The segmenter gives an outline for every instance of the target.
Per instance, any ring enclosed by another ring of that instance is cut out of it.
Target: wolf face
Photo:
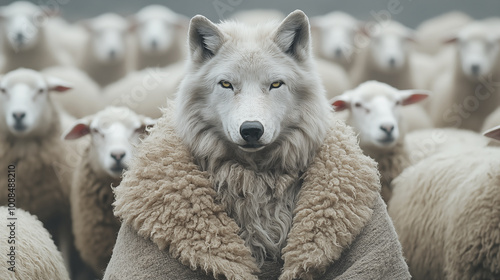
[[[311,146],[309,141],[316,142],[324,136],[325,122],[329,109],[319,102],[325,98],[321,83],[314,69],[310,52],[309,24],[306,16],[298,11],[291,14],[279,25],[271,23],[252,28],[235,22],[226,22],[216,25],[201,15],[192,19],[189,32],[190,64],[187,76],[182,82],[178,98],[177,127],[196,155],[206,157],[212,151],[223,153],[222,149],[233,152],[233,156],[250,157],[267,154],[284,145],[307,145],[296,149],[309,152],[316,143]],[[221,147],[217,143],[224,143]],[[304,139],[309,137],[315,140]]]

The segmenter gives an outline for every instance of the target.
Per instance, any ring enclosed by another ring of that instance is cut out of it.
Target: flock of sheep
[[[17,279],[83,279],[102,276],[110,257],[120,222],[113,215],[112,203],[114,199],[112,188],[120,184],[120,177],[141,138],[147,137],[147,128],[153,126],[183,77],[189,19],[159,5],[148,6],[127,18],[109,13],[73,24],[39,6],[22,0],[0,8],[0,92],[0,160],[2,168],[14,163],[18,172],[16,193],[19,219],[30,228],[19,227],[18,268]],[[500,124],[500,18],[475,20],[460,12],[451,12],[429,20],[412,30],[395,21],[362,22],[343,12],[334,12],[310,19],[317,66],[335,114],[342,114],[359,135],[359,143],[364,152],[378,161],[382,187],[382,195],[399,236],[412,276],[416,279],[500,279],[500,191],[498,187],[500,150],[479,132],[488,130],[487,137],[500,139],[500,132],[493,128]],[[267,20],[281,20],[285,16],[277,11],[257,10],[237,13],[232,18],[254,24]],[[8,189],[0,188],[0,205],[7,205]],[[7,182],[7,172],[1,172],[0,182]],[[0,247],[2,253],[8,249],[2,239]],[[12,277],[2,269],[0,278]],[[8,234],[2,225],[0,232],[2,238]],[[7,213],[7,208],[1,206],[0,213]]]

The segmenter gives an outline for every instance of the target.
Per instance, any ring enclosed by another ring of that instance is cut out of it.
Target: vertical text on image
[[[15,188],[16,190],[16,166],[12,164],[8,166],[7,174],[8,172],[7,181],[8,194],[7,203],[7,218],[6,225],[9,229],[9,233],[6,241],[8,245],[8,252],[6,252],[7,260],[7,269],[12,272],[15,272],[16,258],[16,250],[15,246],[16,242],[15,240],[16,234],[16,222],[17,218],[15,217],[16,203]]]

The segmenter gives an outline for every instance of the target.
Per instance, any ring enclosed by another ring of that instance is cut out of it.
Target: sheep
[[[355,48],[355,38],[362,35],[361,30],[361,25],[357,19],[346,13],[338,11],[335,11],[322,16],[315,17],[311,19],[311,27],[313,40],[314,51],[317,57],[336,63],[342,66],[344,70],[349,71],[356,57],[357,51]]]
[[[129,74],[120,80],[108,86],[103,89],[101,103],[114,106],[125,106],[133,110],[137,113],[143,115],[153,118],[159,118],[162,114],[160,108],[166,106],[169,98],[173,97],[180,82],[184,75],[185,62],[179,62],[164,68],[151,68],[129,73]]]
[[[147,67],[164,67],[168,65],[182,60],[186,57],[185,46],[188,21],[184,16],[175,13],[166,7],[161,5],[150,5],[143,8],[130,18],[130,27],[133,31],[134,38],[132,47],[135,53],[134,69],[143,69]]]
[[[96,114],[77,120],[63,135],[66,140],[78,139],[86,135],[91,135],[91,140],[87,145],[74,174],[70,195],[71,209],[73,224],[73,233],[75,237],[75,244],[82,258],[101,279],[111,254],[120,225],[118,220],[113,214],[112,206],[113,198],[112,186],[116,186],[120,183],[122,170],[127,168],[129,160],[133,153],[133,149],[148,126],[152,126],[155,121],[151,118],[138,115],[126,107],[108,107]]]
[[[52,96],[53,101],[59,105],[63,110],[72,116],[78,118],[93,114],[106,107],[102,101],[101,89],[85,72],[73,67],[56,66],[54,67],[47,68],[41,71],[43,74],[62,79],[69,82],[73,85],[72,89],[68,90],[65,94]]]
[[[45,25],[51,15],[39,7],[29,2],[23,1],[19,1],[9,4],[11,5],[1,7],[0,12],[1,37],[0,41],[2,57],[2,64],[0,68],[0,73],[6,73],[14,70],[20,67],[30,68],[36,70],[40,70],[47,67],[57,65],[71,65],[75,63],[67,53],[50,38],[47,28]]]
[[[85,21],[81,23],[87,31],[89,36],[86,43],[83,57],[79,64],[81,69],[88,73],[90,77],[103,87],[124,77],[132,68],[128,45],[130,39],[127,21],[122,17],[113,13],[107,13]]]
[[[22,68],[5,74],[0,80],[0,166],[6,170],[9,165],[14,164],[20,175],[16,180],[16,194],[17,206],[37,216],[52,235],[62,253],[68,268],[71,251],[71,241],[69,211],[69,187],[73,166],[74,157],[78,154],[73,146],[65,145],[60,138],[61,126],[58,110],[51,100],[51,94],[59,92],[64,92],[71,88],[67,81],[44,75],[34,70]],[[7,201],[8,193],[6,188],[0,188],[0,203],[4,205]],[[1,172],[0,181],[7,182],[7,173]]]
[[[376,80],[390,85],[399,89],[409,89],[414,88],[413,74],[410,64],[410,44],[414,39],[412,30],[395,21],[385,21],[375,26],[378,27],[367,34],[370,38],[370,42],[368,46],[361,49],[355,62],[351,69],[350,74],[353,86],[357,86],[363,82],[370,80]]]
[[[230,19],[238,22],[242,22],[253,26],[267,22],[272,21],[281,21],[286,17],[282,12],[278,10],[268,9],[256,9],[254,10],[247,10],[234,13],[230,18]]]
[[[348,109],[349,113],[346,123],[354,128],[359,134],[359,144],[365,154],[375,159],[378,163],[379,170],[381,174],[382,196],[387,203],[391,196],[390,182],[406,168],[411,165],[410,159],[404,141],[405,128],[401,116],[400,107],[416,103],[428,97],[430,93],[426,91],[418,90],[410,90],[400,91],[386,84],[375,81],[369,81],[360,85],[356,88],[334,98],[330,101],[336,112]]]
[[[436,95],[431,107],[431,116],[436,127],[455,127],[479,131],[485,118],[496,109],[500,101],[499,90],[492,85],[491,78],[500,75],[500,67],[498,66],[500,45],[499,43],[500,33],[485,22],[477,22],[469,23],[457,35],[450,38],[447,42],[456,44],[456,57],[453,69],[437,78],[432,88]]]
[[[0,211],[3,217],[10,217],[4,220],[5,224],[0,229],[0,237],[2,240],[0,247],[3,257],[2,269],[0,271],[0,279],[56,279],[63,280],[70,279],[62,258],[61,254],[57,249],[49,233],[43,226],[37,217],[21,209],[17,209],[13,207],[0,206]]]
[[[438,54],[444,46],[442,43],[443,38],[446,38],[449,34],[453,34],[473,20],[471,17],[464,13],[459,11],[451,11],[422,22],[416,29],[415,36],[418,43],[415,46],[416,51],[432,55]]]
[[[500,149],[493,147],[473,147],[437,154],[422,161],[410,170],[406,170],[393,181],[393,197],[388,206],[388,210],[399,236],[412,276],[416,279],[500,279],[500,228],[498,227],[500,214],[499,170],[500,164]],[[500,140],[500,131],[498,126],[484,134]]]

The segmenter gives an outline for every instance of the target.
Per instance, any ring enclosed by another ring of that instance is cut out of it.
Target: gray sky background
[[[391,14],[391,18],[397,20],[410,27],[415,27],[424,20],[448,11],[455,10],[462,11],[478,19],[495,16],[500,16],[500,0],[480,0],[476,1],[468,0],[346,0],[340,1],[326,0],[215,0],[118,0],[38,0],[30,2],[50,6],[59,5],[63,16],[70,21],[74,21],[95,16],[105,12],[114,12],[126,16],[149,4],[162,4],[181,14],[191,17],[197,14],[202,14],[214,21],[229,17],[232,13],[248,9],[277,9],[287,13],[299,8],[311,16],[321,15],[334,10],[345,11],[362,20],[376,20],[374,14],[388,14],[390,4],[399,3],[397,7],[398,14]],[[5,5],[14,1],[0,0],[0,5]]]

